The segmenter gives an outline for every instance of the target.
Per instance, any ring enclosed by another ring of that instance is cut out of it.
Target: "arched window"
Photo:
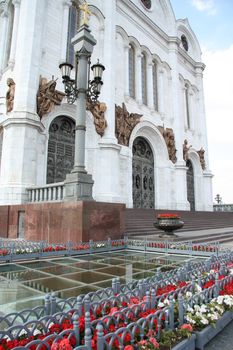
[[[80,16],[79,5],[77,1],[72,1],[72,4],[69,10],[68,32],[67,41],[67,55],[66,59],[68,63],[74,64],[74,48],[72,43],[71,45],[71,40],[75,35],[76,34],[80,24]]]
[[[153,98],[154,108],[157,112],[158,110],[158,81],[157,77],[158,73],[158,69],[157,62],[155,61],[153,61],[152,76],[153,74]]]
[[[185,84],[185,108],[186,116],[187,128],[190,129],[190,114],[189,99],[189,89],[188,84]]]
[[[129,93],[130,97],[135,98],[135,50],[132,44],[130,44],[129,47]]]
[[[147,105],[147,61],[145,53],[142,53],[141,62],[141,72],[142,90],[142,100],[143,104]]]
[[[74,131],[75,129],[75,124],[73,120],[65,116],[60,116],[55,118],[51,124],[49,130],[48,152],[47,169],[47,183],[54,183],[64,181],[66,174],[72,170],[74,163],[75,137]]]

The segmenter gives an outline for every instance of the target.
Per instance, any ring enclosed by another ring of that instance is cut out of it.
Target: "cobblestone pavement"
[[[233,320],[228,326],[211,341],[204,347],[204,350],[221,350],[219,349],[226,350],[233,350]]]

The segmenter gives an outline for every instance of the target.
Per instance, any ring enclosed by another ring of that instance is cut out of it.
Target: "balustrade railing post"
[[[56,294],[54,293],[51,294],[51,300],[50,298],[51,304],[51,309],[50,307],[51,315],[52,315],[56,313]]]
[[[218,273],[216,273],[215,280],[214,295],[215,299],[216,298],[219,296],[220,288],[219,281],[219,277]]]
[[[201,277],[202,277],[200,272],[198,272],[198,284],[202,289],[202,282]]]
[[[181,293],[179,293],[178,296],[178,310],[179,326],[181,326],[184,322],[184,302],[183,297]]]
[[[44,298],[45,311],[45,315],[50,315],[50,294],[46,294]]]
[[[170,308],[169,309],[169,327],[172,331],[174,328],[174,300],[172,296],[170,296],[169,299]]]
[[[93,241],[91,238],[89,241],[90,251],[90,253],[93,253]]]
[[[139,280],[138,284],[139,294],[139,298],[141,301],[144,295],[143,284],[143,280]]]
[[[79,296],[78,295],[76,304],[79,316],[82,316],[83,311],[82,310],[82,298],[83,297]]]
[[[151,307],[150,296],[150,292],[148,291],[146,291],[146,308],[148,311]]]
[[[151,293],[151,309],[154,309],[156,304],[156,290],[152,288]]]
[[[112,280],[112,288],[114,296],[116,294],[117,294],[116,280],[114,277]]]
[[[88,350],[92,350],[91,344],[92,336],[92,332],[90,327],[86,328],[85,331],[84,342],[87,349]]]
[[[80,345],[80,335],[79,320],[79,314],[77,313],[75,313],[72,318],[73,326],[74,331],[76,340],[76,346]]]
[[[85,315],[90,312],[91,307],[91,303],[90,298],[87,294],[84,298],[84,311]]]
[[[120,279],[118,276],[116,279],[116,293],[119,294],[120,292]]]
[[[97,332],[97,350],[104,350],[104,337],[103,326],[101,324],[97,324],[97,328],[96,326]]]

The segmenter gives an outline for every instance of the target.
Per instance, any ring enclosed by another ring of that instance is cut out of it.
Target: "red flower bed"
[[[6,249],[0,249],[0,256],[4,256],[9,254],[8,250]]]
[[[176,214],[168,213],[161,213],[163,214],[158,214],[157,217],[159,219],[180,219],[180,216]]]

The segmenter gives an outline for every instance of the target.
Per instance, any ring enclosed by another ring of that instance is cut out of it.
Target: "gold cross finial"
[[[88,6],[89,6],[87,2],[86,1],[81,5],[79,7],[82,12],[82,18],[81,25],[88,25],[89,23],[89,17],[91,14],[91,12]]]

